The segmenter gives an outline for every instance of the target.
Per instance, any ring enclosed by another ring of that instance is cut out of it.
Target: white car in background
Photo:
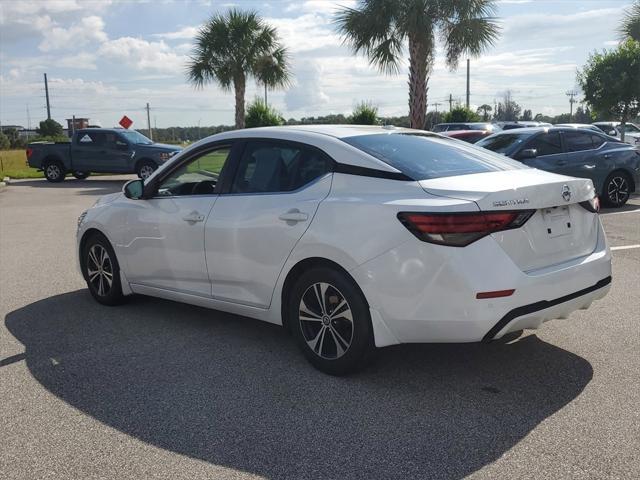
[[[621,139],[621,134],[623,128],[621,122],[596,122],[592,124],[608,135]],[[636,146],[640,146],[640,128],[634,124],[629,122],[624,125],[625,138],[624,142]]]
[[[538,327],[546,320],[565,317],[607,294],[611,280],[611,257],[598,215],[597,198],[590,180],[567,177],[527,167],[503,156],[428,132],[400,128],[353,126],[303,126],[250,129],[227,132],[204,139],[176,155],[146,180],[130,180],[121,193],[105,196],[79,218],[77,242],[79,265],[93,297],[102,304],[115,305],[134,292],[230,312],[285,326],[291,331],[308,360],[323,372],[340,375],[363,367],[374,348],[408,342],[488,342],[513,331]]]

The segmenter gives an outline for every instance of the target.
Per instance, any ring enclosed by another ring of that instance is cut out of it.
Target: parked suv
[[[500,132],[477,142],[476,145],[503,154],[520,161],[528,166],[560,174],[591,179],[603,202],[609,206],[618,207],[624,205],[640,183],[640,150],[604,134],[593,131],[569,128],[525,128]]]

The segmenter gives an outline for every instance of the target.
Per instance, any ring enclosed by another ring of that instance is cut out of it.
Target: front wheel
[[[80,180],[88,178],[90,174],[90,172],[79,171],[75,171],[72,173],[75,178]]]
[[[44,174],[46,179],[50,182],[56,183],[61,182],[64,180],[66,172],[63,166],[60,162],[56,161],[49,161],[44,168]]]
[[[142,161],[139,165],[137,169],[137,174],[140,179],[145,180],[151,176],[157,168],[156,164],[150,161]]]
[[[308,361],[316,368],[330,375],[344,375],[363,369],[369,361],[375,348],[368,304],[363,295],[353,280],[342,272],[328,268],[321,267],[309,270],[300,277],[293,288],[288,307],[288,313],[297,342]]]
[[[627,202],[630,196],[631,188],[631,179],[625,172],[614,172],[608,176],[604,183],[603,194],[603,199],[605,204],[612,207],[621,207]]]
[[[85,243],[82,252],[82,261],[83,274],[90,292],[96,301],[102,304],[111,306],[121,304],[125,298],[122,292],[120,278],[119,265],[114,251],[108,240],[102,234],[93,234]]]

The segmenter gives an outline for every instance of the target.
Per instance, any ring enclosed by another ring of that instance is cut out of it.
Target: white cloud
[[[152,37],[157,38],[168,40],[172,40],[191,39],[195,37],[199,30],[199,27],[193,26],[187,26],[175,31],[171,32],[161,33],[151,35]]]
[[[356,0],[344,0],[340,1],[322,0],[309,0],[305,1],[292,1],[285,9],[286,12],[301,12],[326,14],[333,14],[338,9],[342,7],[353,7],[357,4]]]
[[[98,69],[95,63],[96,57],[94,54],[86,52],[79,52],[79,53],[66,56],[59,59],[55,63],[56,65],[61,67],[77,69],[94,70]]]
[[[287,46],[290,51],[295,53],[313,50],[339,46],[341,42],[339,35],[336,33],[327,17],[314,13],[307,13],[298,17],[292,18],[280,17],[282,18],[267,18],[266,21],[269,25],[276,27],[279,35],[283,43]]]
[[[312,61],[303,61],[295,69],[295,84],[285,94],[284,100],[288,110],[293,111],[307,110],[313,107],[318,107],[329,102],[329,97],[323,92],[320,80],[322,77],[322,70],[316,62]]]
[[[120,38],[103,43],[98,53],[104,57],[124,64],[127,66],[140,71],[153,71],[172,72],[182,75],[186,57],[175,53],[164,41],[156,42],[149,42],[140,38],[126,37],[120,37]]]
[[[79,22],[73,24],[68,28],[55,26],[51,23],[45,25],[42,31],[44,37],[39,46],[40,51],[48,51],[64,49],[74,50],[79,47],[84,46],[94,41],[99,42],[103,42],[107,40],[107,36],[104,30],[104,21],[98,16],[83,17]]]

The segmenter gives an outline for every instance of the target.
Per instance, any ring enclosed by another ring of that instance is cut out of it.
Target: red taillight
[[[504,212],[441,213],[402,212],[397,215],[399,219],[415,236],[424,241],[442,245],[463,247],[493,232],[520,227],[534,214],[536,210],[521,210]]]
[[[29,148],[26,149],[26,155],[28,159],[32,154],[33,153],[33,149]]]
[[[586,201],[584,201],[579,203],[582,207],[589,211],[593,213],[598,213],[600,209],[600,206],[599,197],[596,196],[591,199]]]

